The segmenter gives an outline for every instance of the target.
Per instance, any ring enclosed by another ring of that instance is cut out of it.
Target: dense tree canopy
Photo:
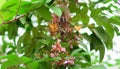
[[[0,0],[0,35],[2,38],[2,43],[0,47],[0,59],[1,69],[63,69],[67,68],[72,69],[78,69],[82,68],[97,69],[97,67],[101,67],[101,69],[107,69],[102,66],[95,66],[91,67],[94,63],[91,57],[91,51],[96,50],[94,51],[99,51],[99,63],[102,62],[103,58],[104,58],[105,50],[114,48],[113,47],[113,40],[114,34],[120,35],[118,28],[120,25],[120,17],[118,14],[120,9],[117,7],[119,6],[116,0],[90,0],[86,1],[86,0],[81,1],[77,0],[29,0],[31,1],[25,0]],[[10,42],[6,41],[6,38],[9,38]],[[88,31],[85,30],[87,29]]]

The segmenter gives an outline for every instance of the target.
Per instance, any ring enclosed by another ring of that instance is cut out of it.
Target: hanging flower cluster
[[[66,50],[63,46],[62,48],[60,43],[56,43],[55,45],[52,45],[52,47],[50,55],[51,57],[55,57],[60,55],[60,53],[65,53],[66,51]]]
[[[64,54],[68,56],[66,49],[67,48],[62,47],[60,43],[60,42],[59,40],[56,44],[52,45],[51,54],[50,52],[50,57],[52,57],[52,58],[60,56],[62,54]],[[73,65],[74,64],[74,60],[75,58],[74,57],[70,57],[69,60],[67,57],[67,59],[63,57],[62,58],[62,59],[56,62],[53,63],[56,64],[60,66],[61,65],[68,66],[69,65]]]

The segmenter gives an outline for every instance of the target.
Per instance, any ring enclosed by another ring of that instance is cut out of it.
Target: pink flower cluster
[[[67,57],[68,53],[67,54],[66,50],[63,46],[62,48],[59,40],[56,44],[52,45],[52,47],[50,55],[52,57],[56,57],[61,55],[59,54],[65,54]],[[65,59],[63,56],[62,59],[58,61],[52,63],[54,64],[68,66],[69,65],[73,65],[74,63],[74,59],[76,58],[72,57],[68,59]]]
[[[66,51],[66,50],[63,46],[62,48],[60,43],[56,43],[55,45],[52,45],[52,47],[51,51],[50,56],[53,57],[59,56],[59,53],[65,53]]]

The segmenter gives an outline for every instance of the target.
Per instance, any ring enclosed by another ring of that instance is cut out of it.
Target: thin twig
[[[0,25],[8,24],[14,22],[20,18],[24,17],[26,15],[24,14],[22,15],[21,15],[9,21],[5,22],[4,22],[1,24]]]
[[[21,0],[20,1],[16,14],[16,17],[13,19],[6,22],[1,23],[0,26],[5,24],[9,24],[10,23],[18,20],[18,19],[23,17],[30,12],[31,12],[40,8],[41,6],[36,8],[32,10],[31,10],[25,14],[18,16],[17,15],[20,9]]]
[[[20,9],[21,4],[21,0],[19,0],[18,9],[17,9],[15,18],[9,21],[6,22],[5,23],[3,18],[0,14],[1,21],[2,19],[2,24],[0,24],[1,25],[10,23],[15,21],[24,16],[26,15],[22,15],[18,16],[18,13]]]

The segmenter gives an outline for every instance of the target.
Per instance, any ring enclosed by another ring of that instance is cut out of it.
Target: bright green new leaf
[[[0,0],[0,11],[3,5],[6,1],[7,0]]]
[[[16,12],[7,10],[1,10],[0,13],[0,24],[3,22],[5,22],[14,18],[12,17],[15,16]]]
[[[1,57],[3,59],[9,59],[3,63],[1,67],[1,69],[6,69],[11,66],[15,65],[20,64],[19,57],[16,55],[9,55]]]
[[[16,5],[19,1],[15,0],[10,0],[6,1],[2,8],[2,9],[6,9]]]
[[[23,56],[19,58],[22,63],[27,63],[31,61],[32,61],[32,59],[24,56]]]
[[[39,0],[31,0],[31,2],[35,2]]]
[[[54,13],[60,17],[62,14],[62,12],[60,8],[54,6],[50,6],[49,9],[53,11]]]
[[[18,59],[18,57],[19,56],[15,55],[9,54],[11,55],[4,56],[0,56],[0,59],[6,59],[11,60]]]
[[[48,3],[52,0],[46,0],[45,3]]]

